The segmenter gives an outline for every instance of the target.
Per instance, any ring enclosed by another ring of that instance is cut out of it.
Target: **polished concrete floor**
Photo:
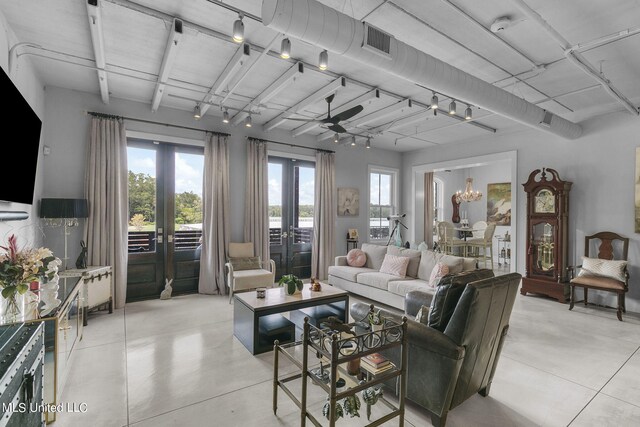
[[[87,413],[62,413],[54,425],[58,427],[75,426],[298,426],[300,422],[295,406],[282,394],[279,399],[278,417],[272,413],[272,353],[254,357],[233,337],[232,326],[233,310],[226,297],[191,295],[164,301],[156,300],[129,304],[110,315],[105,312],[92,314],[79,347],[61,401],[87,404]],[[629,314],[622,323],[616,319],[614,310],[578,306],[570,313],[567,305],[541,298],[518,295],[508,336],[489,397],[474,396],[450,413],[447,426],[640,426],[640,316]],[[408,404],[406,426],[431,426],[429,419],[418,407]],[[364,425],[361,419],[341,419],[337,425]],[[317,403],[312,409],[319,413],[323,398],[313,389]]]

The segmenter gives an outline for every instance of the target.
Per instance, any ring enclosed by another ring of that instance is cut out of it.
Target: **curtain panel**
[[[208,134],[205,143],[205,155],[203,201],[203,228],[199,283],[199,293],[206,294],[227,294],[227,289],[225,282],[225,265],[230,237],[229,188],[229,156],[226,136]]]
[[[433,234],[434,212],[434,205],[433,176],[434,176],[433,172],[424,173],[424,193],[425,197],[424,199],[425,203],[424,210],[424,240],[429,248],[433,248]]]
[[[316,155],[315,178],[314,223],[314,237],[312,247],[312,276],[321,279],[326,279],[328,274],[328,267],[333,263],[335,256],[335,240],[337,212],[335,173],[335,153],[318,152]]]
[[[126,300],[128,248],[128,185],[127,146],[125,126],[121,119],[92,117],[90,126],[89,149],[85,183],[85,196],[88,202],[89,214],[85,227],[85,240],[87,244],[89,265],[112,265],[114,289],[113,301],[116,308],[124,307]]]
[[[254,248],[254,254],[261,257],[262,262],[266,262],[270,259],[269,246],[269,225],[268,202],[268,163],[267,144],[261,141],[249,139],[247,146],[247,166],[245,200],[244,225],[244,242],[253,242]]]

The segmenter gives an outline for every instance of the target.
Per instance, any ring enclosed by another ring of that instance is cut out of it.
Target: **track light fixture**
[[[467,120],[471,120],[472,118],[472,110],[470,106],[468,104],[467,107],[465,111],[465,119]]]
[[[281,46],[280,57],[284,59],[289,59],[291,56],[291,43],[289,39],[288,38],[284,38],[281,43]]]
[[[328,69],[328,54],[327,50],[323,50],[320,54],[319,57],[318,68],[322,71],[324,71]]]
[[[233,27],[233,40],[238,43],[242,43],[244,40],[244,25],[242,20],[244,15],[240,14],[239,13],[238,19],[234,22]]]
[[[431,100],[431,109],[437,110],[438,108],[438,98],[435,92],[434,91]]]
[[[355,136],[352,136],[351,139],[351,146],[356,146],[356,140]]]
[[[371,137],[367,137],[366,143],[365,147],[368,149],[372,148],[371,147]]]
[[[334,135],[333,141],[334,143],[338,143],[339,141],[339,135],[340,134],[336,133]]]
[[[452,100],[449,105],[448,112],[451,115],[455,115],[456,113],[456,105],[455,100]]]
[[[244,123],[245,125],[245,127],[250,128],[252,127],[252,117],[250,113],[246,118]]]
[[[199,104],[197,104],[194,109],[194,119],[198,120],[201,119],[201,108]]]
[[[227,109],[226,108],[223,112],[223,123],[228,124],[230,121],[229,113]]]

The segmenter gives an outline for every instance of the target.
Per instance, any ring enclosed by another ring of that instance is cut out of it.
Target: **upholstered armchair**
[[[420,308],[430,306],[427,324],[408,319],[408,340],[409,344],[407,398],[428,410],[434,426],[445,426],[448,412],[475,394],[488,395],[508,329],[510,316],[521,278],[516,272],[493,278],[493,271],[484,269],[443,278],[445,283],[438,286],[434,295],[419,291],[409,292],[405,300],[405,310],[407,317],[414,318]],[[368,304],[356,303],[351,307],[351,316],[357,320],[365,318],[370,308]],[[383,353],[396,364],[400,361],[400,350],[393,349]],[[401,316],[382,310],[382,316],[401,322]]]
[[[228,261],[225,265],[227,272],[227,285],[229,288],[229,302],[231,302],[234,293],[251,290],[261,287],[272,287],[275,282],[275,262],[272,260],[265,261],[261,260],[259,256],[254,256],[254,246],[252,242],[246,243],[229,243]]]

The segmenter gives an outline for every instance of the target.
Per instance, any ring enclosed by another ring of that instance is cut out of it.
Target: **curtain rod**
[[[330,153],[335,153],[335,151],[318,148],[304,146],[291,143],[287,143],[276,141],[259,138],[251,137],[247,137],[247,139],[264,142],[276,144],[305,149],[311,150],[319,152]]]
[[[144,123],[164,126],[169,127],[191,130],[208,133],[211,133],[215,135],[226,136],[231,136],[227,133],[218,132],[202,129],[160,122],[130,117],[103,113],[90,111],[87,111],[86,114],[96,117],[107,118],[112,118],[133,121]]]

